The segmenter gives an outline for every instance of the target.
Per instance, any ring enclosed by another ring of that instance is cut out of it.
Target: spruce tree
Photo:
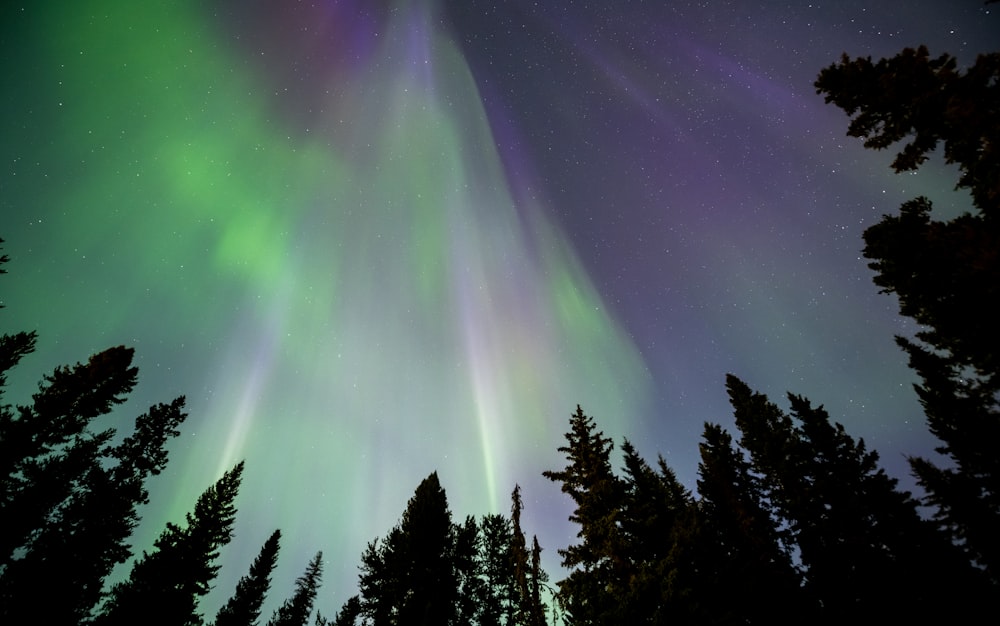
[[[730,375],[727,385],[742,437],[741,444],[749,451],[754,470],[760,475],[764,494],[787,529],[787,539],[797,552],[804,568],[805,590],[822,605],[823,618],[832,624],[861,618],[879,620],[900,619],[923,620],[958,615],[969,606],[955,599],[972,600],[975,596],[968,593],[976,583],[975,573],[959,559],[945,537],[919,516],[916,501],[878,466],[878,455],[848,435],[841,424],[831,424],[824,408],[812,406],[806,399],[790,394],[791,415],[784,413],[765,396],[751,391],[743,382]]]
[[[688,612],[690,592],[687,573],[691,569],[686,551],[678,547],[679,538],[693,533],[693,499],[690,493],[679,481],[661,456],[658,460],[658,469],[654,469],[643,459],[630,441],[626,440],[622,443],[624,474],[621,480],[624,490],[623,503],[620,515],[621,543],[618,558],[627,585],[619,595],[617,618],[620,623],[640,623],[657,624],[674,622]]]
[[[35,534],[23,556],[11,562],[4,573],[2,586],[6,616],[15,622],[29,619],[37,608],[30,600],[33,590],[42,584],[61,600],[46,613],[49,624],[77,624],[87,618],[100,599],[103,582],[115,566],[126,561],[132,555],[128,540],[139,521],[137,507],[148,502],[147,478],[160,472],[168,462],[165,447],[168,440],[178,434],[178,426],[185,418],[183,397],[168,405],[156,405],[137,419],[135,432],[113,447],[101,438],[91,439],[85,449],[90,448],[91,465],[75,483],[73,491]]]
[[[776,520],[772,515],[758,478],[752,471],[750,463],[733,445],[731,436],[717,424],[706,423],[699,448],[701,459],[698,468],[698,535],[693,547],[697,567],[690,584],[701,623],[736,624],[770,624],[778,622],[786,615],[796,615],[800,621],[808,622],[818,607],[807,602],[800,590],[801,579],[793,566],[790,554],[781,544]]]
[[[504,624],[513,624],[517,607],[517,588],[514,559],[512,555],[514,536],[511,520],[505,516],[497,514],[488,514],[481,519],[480,526],[481,539],[477,567],[483,582],[478,602],[478,619],[480,626],[500,626]]]
[[[569,519],[578,525],[580,543],[559,550],[563,566],[571,570],[568,576],[558,583],[560,601],[573,623],[601,624],[616,623],[620,596],[627,588],[621,556],[621,536],[618,525],[624,497],[623,486],[613,472],[610,459],[613,444],[597,427],[595,422],[578,407],[570,420],[570,431],[564,435],[568,443],[557,449],[565,455],[567,464],[563,470],[542,472],[544,477],[561,484],[561,490],[570,496],[576,506]]]
[[[541,595],[542,588],[548,580],[548,576],[541,566],[541,555],[542,549],[538,540],[537,535],[533,535],[530,566],[528,607],[529,623],[533,626],[544,626],[546,622],[546,607]]]
[[[115,434],[109,429],[96,432],[88,428],[96,417],[107,414],[114,406],[123,403],[137,381],[137,368],[132,366],[133,350],[119,346],[94,355],[84,364],[78,363],[72,367],[57,367],[52,375],[46,376],[30,406],[17,406],[16,414],[7,407],[2,414],[3,423],[0,427],[0,515],[7,527],[0,537],[0,566],[9,564],[16,549],[29,547],[33,535],[49,521],[62,505],[78,488],[78,484],[97,463],[102,451]]]
[[[510,552],[514,568],[515,600],[515,624],[526,625],[531,622],[531,609],[529,601],[529,557],[526,539],[520,524],[520,517],[523,506],[519,485],[516,485],[511,495],[511,516],[512,528]]]
[[[519,485],[516,484],[511,496],[512,501],[511,510],[510,558],[513,562],[514,604],[511,624],[527,626],[541,626],[545,620],[545,607],[540,594],[541,585],[548,579],[540,567],[540,555],[541,549],[537,541],[537,537],[533,537],[533,545],[530,553],[527,547],[527,541],[520,522],[522,512],[524,508]]]
[[[271,575],[275,566],[280,546],[280,530],[275,530],[265,542],[250,567],[249,572],[238,581],[233,596],[219,609],[213,626],[257,626],[262,607],[271,584]]]
[[[37,339],[36,332],[22,332],[0,335],[0,400],[2,400],[6,385],[6,378],[7,372],[17,365],[23,357],[34,352]],[[9,435],[6,430],[8,423],[14,420],[12,409],[9,405],[0,403],[0,428],[6,429],[0,432],[0,447],[0,459],[7,459],[10,453],[5,446]],[[10,257],[0,251],[0,276],[7,273],[4,265],[10,262]],[[6,485],[6,473],[0,473],[0,479],[5,481],[2,485]],[[6,499],[0,497],[0,507],[4,504]],[[0,496],[6,495],[7,490],[0,491]],[[0,237],[0,250],[4,241]],[[0,310],[6,307],[0,303]]]
[[[409,501],[400,522],[384,539],[371,542],[362,556],[362,571],[360,577],[362,613],[373,626],[405,625],[411,626],[452,624],[455,618],[458,593],[458,582],[452,557],[454,541],[453,526],[445,492],[435,471],[422,481]]]
[[[306,626],[313,607],[322,576],[322,552],[318,552],[309,563],[304,573],[296,581],[295,590],[291,598],[287,599],[274,613],[267,626]]]
[[[192,512],[187,514],[184,527],[169,522],[154,544],[156,550],[144,554],[133,566],[128,579],[113,586],[96,622],[100,626],[121,626],[148,622],[152,612],[160,623],[187,626],[200,625],[202,620],[196,609],[199,598],[207,594],[219,568],[216,562],[220,548],[230,541],[236,509],[235,505],[244,466],[242,460],[199,497]]]
[[[1000,524],[1000,463],[993,449],[1000,434],[1000,323],[1000,223],[1000,80],[1000,53],[982,54],[964,71],[950,54],[934,57],[922,46],[873,63],[870,58],[844,58],[821,71],[814,85],[827,101],[844,110],[850,118],[847,135],[863,139],[866,148],[883,149],[903,143],[891,166],[897,172],[917,170],[940,146],[945,162],[956,166],[959,172],[956,188],[969,190],[975,210],[947,220],[937,219],[930,201],[922,196],[903,204],[899,216],[887,216],[864,232],[865,255],[876,274],[873,281],[885,292],[897,294],[901,313],[921,325],[914,338],[896,338],[922,382],[916,387],[931,430],[943,443],[937,450],[949,461],[943,467],[921,457],[910,462],[942,525],[996,584],[1000,586],[1000,545],[995,530]]]
[[[452,530],[453,536],[451,558],[453,564],[457,587],[455,626],[470,626],[478,623],[479,604],[482,599],[484,582],[480,575],[478,558],[480,543],[480,533],[479,526],[473,516],[467,516],[464,523],[454,525]]]
[[[333,626],[355,626],[358,619],[362,614],[362,605],[359,596],[355,595],[350,597],[336,614],[332,623]]]
[[[29,406],[0,405],[0,515],[6,530],[0,538],[0,622],[26,623],[37,619],[37,604],[33,599],[40,587],[59,600],[46,608],[46,623],[75,625],[85,621],[100,598],[103,580],[116,565],[123,563],[132,555],[127,540],[139,521],[138,508],[149,500],[145,480],[163,470],[167,462],[166,442],[178,434],[178,427],[185,418],[183,398],[155,406],[135,420],[134,431],[116,444],[114,430],[96,428],[99,419],[124,401],[136,382],[137,370],[132,364],[133,350],[120,346],[93,355],[86,364],[58,368],[40,384]],[[0,397],[3,393],[8,371],[35,348],[34,332],[0,336]],[[9,260],[2,254],[0,265]]]

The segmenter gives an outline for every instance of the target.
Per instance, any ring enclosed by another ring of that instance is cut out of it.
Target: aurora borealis
[[[627,434],[647,456],[659,452],[692,486],[702,422],[730,422],[722,380],[729,371],[777,399],[786,389],[809,396],[880,452],[892,474],[905,474],[904,454],[924,453],[931,446],[894,333],[913,330],[897,316],[895,299],[877,293],[860,253],[862,230],[912,196],[926,194],[945,210],[961,210],[966,200],[950,191],[955,177],[944,166],[893,177],[888,154],[871,154],[844,136],[847,119],[813,93],[812,79],[841,54],[883,56],[920,43],[968,62],[995,42],[996,14],[978,2],[794,3],[621,3],[433,1],[167,2],[95,1],[4,6],[1,44],[5,73],[0,122],[0,236],[12,260],[2,281],[3,331],[36,329],[40,348],[13,372],[9,401],[23,403],[42,374],[113,344],[135,346],[140,370],[139,391],[115,416],[124,425],[151,403],[186,394],[190,416],[172,450],[170,468],[156,481],[136,546],[146,549],[165,521],[179,519],[203,489],[240,458],[248,461],[237,527],[207,609],[222,600],[274,527],[285,534],[272,597],[282,596],[315,550],[324,550],[328,566],[317,606],[331,615],[352,592],[363,545],[394,524],[418,481],[437,469],[456,517],[506,510],[514,483],[524,486],[526,529],[538,533],[549,558],[572,537],[563,496],[539,472],[556,466],[567,418],[579,402],[616,441]]]

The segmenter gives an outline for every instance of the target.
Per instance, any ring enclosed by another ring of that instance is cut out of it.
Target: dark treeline
[[[322,552],[318,552],[266,624],[538,626],[545,624],[839,624],[849,622],[963,623],[987,611],[1000,592],[1000,457],[993,448],[1000,437],[1000,293],[1000,54],[982,55],[964,72],[950,55],[934,57],[924,47],[875,62],[847,57],[819,73],[816,90],[850,117],[848,132],[876,150],[903,143],[891,167],[900,172],[918,168],[937,148],[961,173],[956,187],[970,191],[974,211],[942,222],[927,198],[915,198],[865,232],[865,250],[877,286],[899,298],[901,314],[915,320],[921,329],[914,337],[896,337],[919,381],[915,388],[945,464],[913,456],[910,466],[925,495],[917,499],[879,468],[878,456],[806,398],[789,393],[785,409],[732,375],[725,379],[737,432],[704,424],[695,493],[684,487],[661,457],[652,465],[626,440],[616,446],[579,406],[568,422],[562,467],[544,472],[573,501],[577,543],[558,550],[567,575],[552,587],[540,565],[541,546],[521,529],[521,490],[513,488],[510,513],[454,520],[436,472],[418,484],[397,525],[361,552],[358,592],[329,618],[314,610],[323,572]],[[182,523],[168,523],[151,547],[136,555],[128,542],[150,497],[145,483],[168,465],[167,445],[184,423],[184,398],[149,407],[124,437],[96,425],[131,392],[138,379],[131,348],[115,347],[45,376],[27,405],[0,404],[0,624],[135,624],[246,626],[260,624],[282,538],[275,529],[216,616],[202,616],[198,604],[217,578],[219,550],[231,540],[242,461],[204,491]],[[0,336],[0,396],[5,392],[6,373],[35,348],[35,332]],[[108,578],[115,567],[132,560],[130,575],[113,584]]]

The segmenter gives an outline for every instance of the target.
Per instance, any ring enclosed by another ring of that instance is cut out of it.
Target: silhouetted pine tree
[[[3,334],[0,338],[0,399],[2,399],[6,384],[6,374],[25,356],[34,352],[37,337],[36,332],[20,332],[13,334]],[[9,423],[15,419],[11,406],[0,403],[0,427],[9,428]],[[4,463],[3,468],[7,470],[8,457],[13,453],[6,448],[8,432],[4,430],[0,439],[0,463]],[[3,489],[0,493],[0,507],[7,503],[7,495],[11,487],[8,483],[7,472],[0,473],[0,485]],[[4,267],[10,260],[8,255],[0,253],[0,275],[8,273]],[[0,237],[0,251],[4,241]],[[0,310],[6,307],[0,303]]]
[[[805,590],[820,601],[824,618],[830,623],[861,619],[889,620],[894,619],[925,620],[960,616],[967,607],[955,603],[957,598],[970,599],[962,587],[976,582],[972,570],[960,561],[944,537],[918,515],[916,501],[878,466],[878,455],[850,437],[840,424],[831,424],[823,407],[813,407],[803,397],[788,395],[792,408],[791,417],[731,375],[726,381],[744,447],[749,451],[755,471],[759,473],[764,491],[781,521],[788,526],[788,538],[798,553],[805,571]]]
[[[241,461],[198,498],[193,512],[187,514],[184,528],[170,522],[155,542],[155,551],[145,554],[135,563],[127,580],[113,586],[96,622],[101,626],[112,626],[148,623],[152,614],[159,623],[177,625],[200,625],[202,620],[197,611],[198,599],[208,593],[219,568],[215,563],[219,549],[230,541],[236,509],[234,502],[238,493],[244,465]]]
[[[32,600],[32,590],[42,585],[61,600],[48,610],[46,619],[49,624],[78,624],[88,616],[100,599],[103,580],[117,564],[123,563],[132,555],[128,540],[139,520],[137,507],[149,501],[145,483],[148,476],[158,474],[167,464],[166,442],[179,433],[178,427],[187,415],[182,412],[184,400],[180,398],[169,405],[156,405],[136,420],[135,432],[116,446],[106,445],[102,438],[91,439],[84,448],[92,452],[91,465],[74,484],[74,489],[36,533],[24,555],[10,563],[4,573],[2,585],[6,617],[18,624],[30,619],[38,608]]]
[[[401,521],[382,541],[376,540],[370,543],[362,557],[360,582],[362,613],[373,626],[403,625],[410,626],[451,624],[455,618],[458,584],[452,559],[453,539],[451,516],[446,496],[435,472],[422,481],[409,501]]]
[[[927,492],[927,502],[936,508],[936,519],[966,552],[969,558],[984,568],[994,587],[994,594],[1000,586],[1000,535],[997,531],[1000,515],[1000,456],[987,442],[1000,439],[1000,412],[996,399],[998,394],[979,385],[968,385],[957,376],[954,365],[938,355],[916,347],[904,339],[897,339],[910,353],[910,364],[924,382],[916,388],[931,431],[946,444],[937,448],[937,452],[951,459],[955,466],[943,468],[924,458],[911,457],[909,461],[920,484]]]
[[[18,406],[16,416],[8,408],[3,411],[0,427],[0,517],[5,520],[5,532],[0,535],[0,566],[10,564],[14,550],[28,548],[35,533],[49,522],[78,487],[114,434],[110,429],[94,433],[88,427],[94,418],[109,413],[114,406],[123,402],[136,383],[138,369],[132,366],[133,350],[119,346],[91,356],[87,364],[56,368],[52,375],[46,376],[30,406]],[[12,346],[16,354],[24,351],[24,343]]]
[[[355,626],[358,619],[362,614],[362,606],[359,596],[356,595],[349,598],[335,616],[331,626]]]
[[[295,591],[292,597],[288,599],[276,610],[269,621],[267,626],[306,626],[309,619],[321,580],[322,574],[322,552],[318,552],[309,563],[304,573],[296,580]]]
[[[693,502],[690,492],[680,484],[675,475],[662,458],[658,459],[659,469],[655,470],[640,456],[631,442],[626,439],[622,445],[624,466],[622,507],[618,517],[621,539],[616,558],[621,579],[628,582],[618,594],[617,620],[621,623],[656,624],[678,619],[683,610],[677,602],[685,602],[686,593],[679,584],[684,580],[677,570],[685,567],[682,554],[675,549],[678,529],[690,521]]]
[[[844,58],[820,72],[815,84],[818,93],[850,115],[848,135],[864,139],[865,148],[881,149],[904,143],[891,166],[898,173],[918,169],[941,144],[945,162],[956,165],[960,174],[956,187],[970,190],[975,211],[944,221],[932,218],[931,201],[921,197],[903,204],[900,216],[884,216],[881,222],[866,230],[864,254],[876,274],[874,281],[884,292],[898,295],[901,314],[912,318],[922,327],[914,339],[896,337],[923,383],[916,387],[931,430],[943,443],[937,451],[949,458],[950,467],[941,467],[918,457],[911,464],[942,525],[994,581],[1000,585],[1000,541],[995,529],[1000,527],[1000,458],[994,449],[1000,434],[1000,275],[1000,154],[1000,53],[980,54],[972,66],[961,72],[955,58],[945,54],[933,59],[924,46],[873,63],[870,58]]]
[[[752,473],[750,464],[733,445],[731,436],[718,425],[706,423],[700,449],[701,461],[698,468],[698,533],[692,549],[697,566],[690,579],[695,611],[700,623],[727,624],[774,624],[791,615],[803,623],[812,622],[818,607],[807,601],[800,589],[801,580],[794,568],[788,551],[782,547],[776,522],[772,517],[757,476]]]
[[[628,590],[628,582],[623,576],[619,522],[624,494],[623,486],[612,471],[610,458],[613,442],[597,429],[595,422],[578,407],[570,422],[570,430],[565,436],[568,444],[557,449],[566,456],[567,464],[563,470],[542,472],[545,477],[561,484],[561,490],[572,498],[576,507],[569,520],[579,525],[579,543],[558,551],[562,558],[562,565],[571,570],[568,576],[558,583],[560,602],[571,624],[618,624],[618,612],[621,595]]]
[[[483,581],[479,575],[478,562],[479,545],[480,539],[479,528],[474,517],[468,515],[464,523],[453,527],[453,541],[451,557],[455,573],[457,590],[455,625],[460,626],[470,626],[478,623],[477,615],[482,594]]]
[[[514,567],[515,601],[514,624],[525,625],[531,623],[531,609],[528,601],[529,595],[529,559],[526,541],[520,522],[520,517],[523,506],[519,485],[516,485],[511,495],[511,516],[512,528],[510,552]]]
[[[541,592],[544,585],[548,580],[548,576],[541,566],[541,555],[542,549],[538,540],[537,535],[533,535],[532,542],[529,584],[529,596],[528,600],[530,624],[537,626],[544,626],[546,622],[546,605],[542,599]]]
[[[271,584],[271,575],[275,566],[280,546],[280,530],[275,530],[263,545],[258,555],[249,568],[249,572],[238,581],[233,596],[219,609],[213,626],[256,626],[265,600]]]
[[[480,626],[500,626],[514,623],[517,600],[515,567],[512,551],[514,536],[510,518],[497,514],[485,515],[479,525],[481,537],[477,568],[483,582],[478,601],[478,619]]]
[[[29,406],[0,405],[0,516],[5,530],[0,536],[0,622],[27,623],[37,620],[37,591],[43,587],[49,596],[60,600],[47,606],[44,620],[49,624],[78,624],[87,619],[100,598],[103,580],[117,564],[124,563],[132,554],[127,541],[139,520],[137,508],[148,501],[145,479],[160,472],[167,464],[166,441],[179,433],[177,428],[184,418],[182,397],[167,405],[156,405],[136,419],[134,432],[115,445],[113,429],[94,430],[94,421],[124,401],[136,382],[137,369],[132,366],[133,350],[118,346],[92,356],[86,364],[58,368],[43,381]],[[8,371],[35,348],[34,332],[0,336],[0,396]],[[9,260],[2,254],[0,265]]]
[[[521,513],[524,509],[519,485],[515,485],[511,498],[511,544],[509,553],[513,563],[514,595],[513,620],[507,623],[522,626],[542,626],[545,622],[545,606],[541,599],[540,591],[541,585],[548,579],[540,567],[540,555],[541,549],[537,542],[537,538],[533,538],[533,546],[530,554],[527,548],[526,538],[520,523]]]

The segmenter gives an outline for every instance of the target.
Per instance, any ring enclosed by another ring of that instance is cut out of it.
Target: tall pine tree
[[[271,575],[276,564],[280,545],[280,530],[275,530],[265,542],[250,567],[249,572],[238,581],[234,594],[219,610],[215,619],[214,626],[257,626],[263,604],[271,584]]]
[[[192,512],[187,514],[184,527],[170,522],[155,542],[155,550],[136,561],[127,580],[113,586],[96,622],[100,626],[121,626],[149,622],[154,614],[159,623],[186,626],[200,625],[202,620],[197,610],[198,599],[207,594],[219,568],[216,562],[220,548],[230,542],[236,510],[235,505],[244,465],[241,461],[199,497]]]
[[[354,626],[359,618],[362,614],[362,607],[360,597],[356,595],[350,597],[336,614],[332,622],[332,626]]]
[[[454,524],[451,556],[456,579],[456,611],[455,622],[457,626],[464,626],[478,623],[479,603],[482,599],[484,582],[480,576],[478,559],[480,544],[480,532],[478,524],[473,516],[468,516],[463,524]]]
[[[791,415],[785,413],[761,394],[752,392],[746,384],[731,375],[726,381],[744,447],[749,451],[754,471],[760,475],[763,492],[787,530],[787,538],[803,562],[806,591],[821,604],[824,618],[829,624],[858,619],[879,620],[901,619],[920,620],[957,615],[956,598],[971,600],[963,588],[976,582],[974,573],[957,556],[946,538],[918,515],[917,502],[878,466],[878,455],[848,435],[841,424],[831,424],[826,411],[799,396],[789,395]]]
[[[873,63],[870,58],[844,58],[820,72],[815,85],[818,92],[849,115],[848,135],[863,139],[866,148],[883,149],[903,143],[891,166],[897,173],[918,169],[940,145],[944,160],[960,171],[956,187],[969,190],[975,211],[946,220],[936,219],[930,200],[920,197],[905,203],[898,216],[887,216],[864,232],[865,254],[876,273],[874,281],[884,292],[898,295],[901,314],[912,318],[922,327],[914,338],[896,338],[923,382],[916,387],[931,430],[943,442],[937,451],[949,458],[945,467],[922,458],[912,459],[912,466],[942,526],[1000,586],[1000,542],[994,529],[1000,526],[1000,461],[994,450],[1000,432],[1000,274],[1000,151],[1000,53],[982,54],[964,72],[950,54],[934,57],[922,46]]]
[[[295,590],[291,598],[287,599],[274,613],[267,626],[305,626],[308,622],[322,577],[322,552],[318,552],[309,563],[304,573],[296,581]]]
[[[706,423],[699,448],[701,459],[698,468],[698,533],[692,549],[697,567],[690,583],[694,596],[695,612],[701,623],[730,624],[771,624],[779,622],[786,616],[795,615],[798,621],[809,622],[818,607],[807,602],[800,590],[800,578],[793,566],[790,554],[781,544],[776,521],[772,516],[758,477],[752,472],[750,462],[733,446],[732,437],[720,425]]]
[[[483,517],[480,523],[480,546],[477,567],[482,583],[478,600],[478,621],[481,626],[500,626],[514,623],[518,597],[514,559],[512,553],[514,538],[511,520],[505,516],[497,514],[490,514]]]
[[[520,626],[542,626],[545,622],[545,606],[541,599],[540,588],[547,579],[540,567],[540,549],[536,536],[533,540],[532,551],[528,551],[526,537],[520,524],[521,514],[524,508],[519,485],[515,485],[511,498],[511,534],[510,557],[513,562],[514,598],[513,624]]]
[[[9,564],[0,583],[4,597],[5,616],[17,623],[30,619],[38,607],[30,600],[33,590],[42,585],[61,600],[47,612],[48,623],[74,625],[85,619],[100,600],[103,581],[117,564],[124,563],[132,555],[128,540],[139,521],[137,507],[148,502],[147,478],[160,472],[168,462],[165,447],[168,440],[178,434],[178,426],[185,418],[183,397],[168,405],[156,405],[137,419],[135,432],[116,445],[108,445],[101,437],[89,441],[95,447],[89,468],[75,481],[73,490],[35,533],[24,554]]]
[[[678,542],[694,532],[693,497],[660,456],[656,470],[643,459],[630,441],[625,440],[622,446],[624,466],[622,481],[624,492],[620,523],[622,538],[618,556],[627,586],[619,596],[618,619],[620,623],[644,623],[651,624],[674,623],[689,612],[690,594],[688,571],[692,569],[688,551],[679,548]]]
[[[136,383],[138,369],[132,366],[133,350],[119,346],[94,355],[84,364],[56,368],[52,375],[46,376],[30,406],[17,406],[16,416],[9,408],[3,412],[0,428],[0,518],[6,520],[6,530],[0,537],[0,565],[9,564],[15,549],[30,547],[31,537],[51,519],[55,511],[72,495],[114,435],[112,430],[93,431],[89,427],[94,419],[110,412],[113,407],[124,402]]]
[[[46,623],[76,625],[87,619],[100,598],[103,580],[116,565],[123,563],[132,555],[127,540],[139,521],[138,508],[149,500],[145,480],[163,470],[167,462],[166,442],[178,434],[178,427],[185,418],[183,398],[155,406],[135,420],[135,430],[118,443],[114,443],[115,430],[96,428],[98,420],[127,398],[137,379],[132,350],[121,346],[93,355],[86,364],[58,368],[43,380],[28,406],[0,405],[0,515],[5,529],[0,539],[0,622],[27,623],[37,619],[37,604],[33,599],[41,587],[58,600],[46,608]],[[34,332],[0,336],[0,396],[5,391],[6,373],[35,348]],[[2,254],[0,265],[9,260]]]
[[[373,626],[435,626],[452,624],[456,616],[456,603],[458,596],[458,583],[452,558],[453,542],[453,526],[445,492],[435,471],[421,482],[410,499],[400,522],[383,540],[370,543],[363,555],[360,583],[362,614]]]
[[[568,576],[558,583],[560,603],[572,624],[617,624],[620,595],[626,592],[628,584],[621,555],[621,535],[619,524],[624,494],[623,486],[612,470],[610,456],[614,444],[597,427],[595,421],[578,406],[570,421],[570,431],[564,435],[568,443],[557,449],[565,455],[567,464],[563,470],[542,472],[545,477],[561,484],[561,490],[570,496],[576,507],[569,519],[579,526],[577,536],[581,542],[559,550],[563,566],[571,570]]]

